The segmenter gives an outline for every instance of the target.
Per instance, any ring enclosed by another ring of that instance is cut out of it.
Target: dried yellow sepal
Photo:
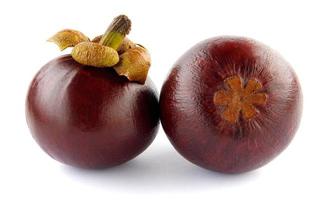
[[[130,81],[136,81],[140,83],[145,83],[149,68],[151,64],[151,60],[150,56],[148,52],[144,47],[140,46],[136,46],[135,48],[128,49],[126,52],[120,55],[120,62],[115,66],[114,67],[115,71],[120,75],[126,76]]]
[[[82,33],[78,31],[69,29],[65,29],[65,30],[60,31],[50,38],[49,37],[48,41],[53,42],[59,46],[60,50],[63,50],[69,47],[73,47],[78,44],[82,42],[89,41],[89,38]]]
[[[118,49],[117,52],[118,50],[118,54],[122,54],[123,53],[129,49],[137,47],[136,46],[136,44],[129,39],[130,38],[125,37],[122,43]],[[98,35],[100,36],[96,36],[92,41],[92,42],[99,43],[103,35]]]
[[[125,37],[122,43],[118,49],[119,50],[117,50],[119,54],[121,54],[127,51],[128,50],[136,47],[136,44],[126,37]]]
[[[82,64],[97,67],[109,67],[113,66],[119,62],[119,56],[116,50],[110,47],[104,46],[97,43],[91,42],[81,42],[74,47],[71,54],[73,58],[73,59]]]

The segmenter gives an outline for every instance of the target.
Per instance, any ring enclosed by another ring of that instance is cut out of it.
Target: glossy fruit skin
[[[55,59],[46,64],[38,73],[33,80],[28,91],[26,102],[26,117],[28,125],[34,138],[44,151],[57,160],[66,164],[83,168],[105,168],[121,164],[135,157],[146,149],[156,136],[159,122],[158,100],[156,91],[151,81],[147,80],[144,85],[128,81],[124,76],[118,76],[113,68],[98,68],[82,65],[73,60],[71,56],[67,55]]]
[[[163,128],[172,144],[180,154],[193,163],[204,168],[224,173],[240,173],[250,171],[265,165],[285,149],[294,136],[299,124],[302,110],[302,92],[296,75],[291,67],[277,52],[258,42],[247,38],[226,36],[213,38],[200,42],[185,53],[175,64],[162,88],[160,96],[160,115]],[[235,123],[230,123],[222,118],[222,110],[214,104],[214,94],[225,87],[223,83],[225,79],[236,75],[242,77],[245,82],[252,78],[259,80],[263,87],[262,91],[268,94],[266,106],[257,106],[259,113],[253,118],[247,121],[241,118]]]

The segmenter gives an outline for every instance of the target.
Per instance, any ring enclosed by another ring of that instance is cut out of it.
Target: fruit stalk
[[[120,15],[115,18],[114,19],[102,37],[99,43],[99,44],[110,47],[116,50],[119,48],[123,41],[126,35],[130,32],[131,28],[131,22],[129,18],[127,16],[123,15]]]

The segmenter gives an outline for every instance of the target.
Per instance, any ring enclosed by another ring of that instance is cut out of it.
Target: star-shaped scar
[[[262,84],[258,80],[254,79],[249,79],[245,87],[241,77],[237,75],[236,76],[232,76],[225,79],[224,83],[227,89],[223,89],[215,92],[213,100],[215,105],[218,106],[223,107],[223,110],[221,114],[222,118],[226,120],[231,123],[236,123],[239,119],[242,114],[243,119],[247,120],[251,119],[259,112],[254,105],[258,105],[261,106],[266,105],[267,99],[267,94],[263,92],[259,92],[262,88]]]

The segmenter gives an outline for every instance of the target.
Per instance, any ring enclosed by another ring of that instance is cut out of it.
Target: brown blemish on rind
[[[224,89],[218,91],[214,94],[214,98],[213,100],[215,105],[220,106],[224,106],[224,110],[221,117],[231,123],[236,123],[240,117],[240,113],[242,113],[242,117],[246,120],[252,119],[258,112],[254,105],[265,105],[267,101],[267,94],[263,92],[258,92],[262,88],[262,84],[258,80],[254,79],[250,79],[247,83],[245,87],[242,78],[239,76],[235,75],[224,80],[224,83],[228,89],[224,90]]]

